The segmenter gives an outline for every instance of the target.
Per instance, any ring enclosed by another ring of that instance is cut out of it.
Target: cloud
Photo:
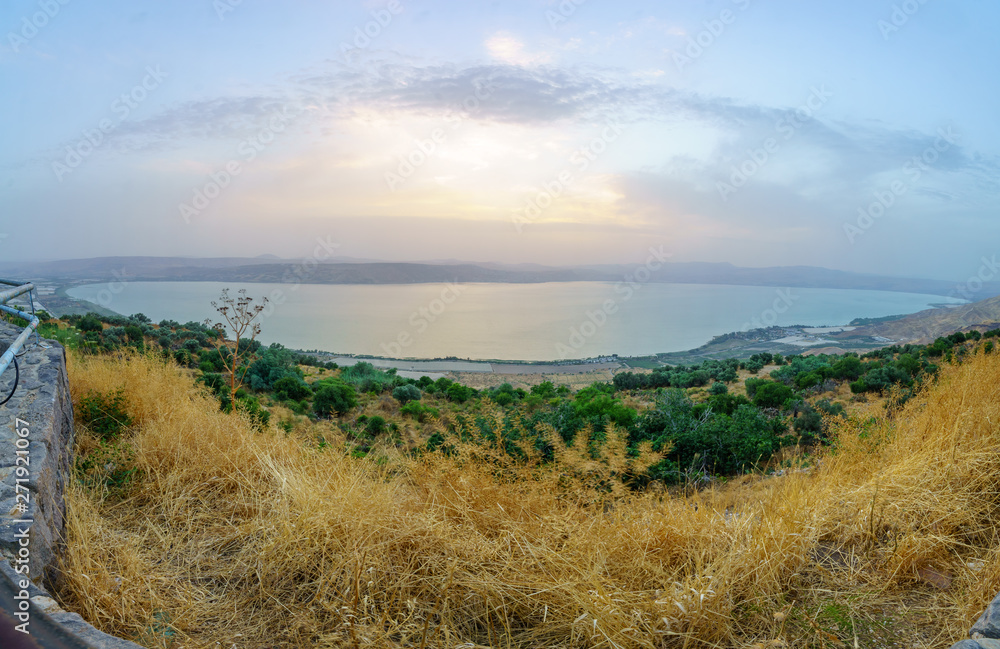
[[[682,130],[696,127],[713,134],[713,142],[696,153],[673,148],[663,129],[648,131],[663,139],[662,146],[647,140],[647,161],[616,170],[623,174],[641,169],[700,197],[685,213],[713,215],[722,206],[715,186],[769,138],[779,141],[780,149],[750,184],[780,192],[776,199],[817,215],[816,205],[847,210],[902,173],[905,162],[936,144],[939,134],[891,128],[881,123],[828,119],[824,107],[809,102],[819,89],[803,88],[800,106],[766,106],[678,90],[664,83],[654,70],[637,78],[633,72],[612,69],[524,64],[524,47],[514,36],[499,33],[487,41],[499,62],[473,65],[427,64],[388,52],[372,52],[361,66],[332,62],[307,73],[288,77],[280,93],[259,92],[242,97],[219,97],[178,104],[151,117],[121,124],[109,139],[108,149],[118,153],[161,148],[184,148],[199,143],[218,143],[228,146],[259,131],[273,115],[288,109],[296,115],[294,127],[317,134],[315,147],[324,136],[339,137],[354,124],[378,118],[392,124],[419,124],[456,116],[481,124],[515,125],[531,129],[580,125],[581,131],[612,117],[641,131],[643,124],[671,124]],[[975,154],[960,132],[958,143],[941,152],[910,198],[946,204],[971,203],[1000,192],[1000,161]],[[387,157],[384,141],[371,140],[365,160]],[[651,215],[667,196],[649,197]],[[739,201],[750,201],[750,189],[740,191]],[[622,191],[622,197],[634,194],[636,185]],[[722,210],[716,218],[723,219],[732,211]],[[439,169],[437,175],[445,177],[453,172]]]
[[[493,59],[505,64],[530,67],[551,62],[551,55],[543,52],[530,53],[526,51],[525,44],[519,39],[507,32],[498,32],[486,40],[485,45],[487,51]]]

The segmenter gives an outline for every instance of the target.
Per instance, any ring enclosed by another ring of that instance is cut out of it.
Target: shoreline
[[[744,359],[756,353],[768,352],[786,355],[821,353],[866,352],[898,342],[887,339],[875,339],[871,336],[851,337],[850,332],[857,327],[853,322],[844,324],[778,326],[719,334],[700,346],[678,351],[653,353],[639,356],[622,356],[615,354],[569,359],[535,360],[505,359],[478,359],[451,357],[423,358],[399,358],[321,350],[293,350],[343,367],[365,361],[384,369],[395,368],[400,375],[410,378],[466,375],[471,376],[559,376],[589,374],[612,375],[619,370],[649,370],[668,365],[693,365],[707,360],[731,358]],[[45,299],[59,302],[61,314],[94,311],[101,315],[123,315],[86,300],[70,296],[67,290],[88,282],[47,280],[51,292]],[[887,315],[886,319],[901,317]],[[827,334],[839,334],[831,338]]]

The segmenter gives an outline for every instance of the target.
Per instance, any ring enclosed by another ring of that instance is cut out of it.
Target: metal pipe
[[[28,320],[28,325],[0,357],[0,376],[5,371],[13,359],[15,354],[20,350],[32,332],[36,329],[40,322],[38,317],[18,310],[12,307],[5,305],[0,305],[0,310]]]
[[[0,304],[4,304],[13,298],[23,294],[34,290],[35,286],[31,283],[26,283],[22,284],[16,284],[17,288],[12,289],[0,292]],[[10,284],[10,282],[3,281],[4,284]]]

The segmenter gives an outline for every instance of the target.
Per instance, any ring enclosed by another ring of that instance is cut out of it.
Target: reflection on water
[[[250,296],[270,298],[260,337],[263,343],[278,342],[293,348],[395,357],[524,360],[553,360],[615,354],[626,356],[685,350],[700,346],[716,335],[770,324],[815,326],[844,324],[857,317],[875,317],[920,311],[935,303],[961,301],[937,296],[891,292],[836,289],[779,289],[768,287],[680,284],[627,285],[602,282],[507,284],[308,285],[201,282],[134,282],[125,284],[105,306],[121,314],[143,313],[153,320],[199,321],[216,316],[210,304],[224,287],[247,289]],[[70,288],[70,296],[96,302],[106,283]]]

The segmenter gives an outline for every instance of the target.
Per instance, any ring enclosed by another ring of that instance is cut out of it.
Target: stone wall
[[[952,649],[1000,649],[1000,594],[991,603],[970,630],[971,639],[965,640],[953,645]]]
[[[74,434],[73,415],[64,349],[57,342],[44,340],[37,346],[33,335],[18,360],[20,376],[15,396],[0,408],[0,555],[1,607],[16,616],[19,602],[13,597],[23,589],[18,585],[27,574],[32,582],[26,590],[30,600],[28,629],[40,631],[39,637],[70,638],[46,646],[85,646],[113,649],[139,648],[136,644],[101,633],[88,624],[79,615],[62,610],[46,591],[59,583],[58,560],[62,549],[65,523],[65,488],[71,477]],[[20,332],[20,328],[0,320],[0,354]],[[15,378],[13,363],[0,377],[0,400],[6,397]]]

